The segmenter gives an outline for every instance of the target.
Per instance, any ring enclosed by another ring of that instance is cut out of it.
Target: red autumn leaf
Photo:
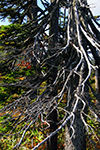
[[[27,69],[31,69],[31,65],[27,66],[26,70]]]

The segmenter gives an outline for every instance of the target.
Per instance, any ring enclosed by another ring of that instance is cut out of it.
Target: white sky
[[[100,0],[87,0],[89,5],[90,5],[90,7],[93,13],[93,15],[100,15]],[[9,23],[7,19],[4,21],[0,22],[0,25],[5,25],[9,24]]]
[[[88,4],[90,5],[90,9],[91,9],[94,15],[100,15],[100,0],[87,0]]]

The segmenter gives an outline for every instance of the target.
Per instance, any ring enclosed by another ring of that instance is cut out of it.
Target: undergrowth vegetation
[[[20,146],[19,150],[30,150],[45,138],[48,133],[49,135],[50,130],[51,129],[47,128],[47,123],[45,122],[41,122],[41,115],[39,115],[36,123],[32,124],[25,136],[22,143],[21,148]],[[7,74],[1,73],[0,76],[0,84],[5,83],[5,84],[10,83],[15,83],[20,80],[20,81],[24,81],[29,75],[29,77],[33,76],[35,71],[34,68],[30,67],[28,68],[25,62],[22,62],[22,66],[20,63],[19,65],[20,69],[16,71],[12,72],[10,72]],[[5,105],[9,104],[14,101],[19,97],[27,90],[27,85],[26,87],[20,86],[14,86],[12,85],[8,87],[6,86],[0,86],[0,108],[4,107]],[[91,118],[88,118],[87,116],[87,121],[91,128],[92,127],[93,127],[95,132],[93,136],[91,133],[92,132],[91,130],[90,135],[87,135],[86,138],[86,149],[89,150],[100,149],[100,146],[98,140],[96,139],[98,135],[99,138],[100,136],[99,123],[97,123],[95,119],[93,119],[92,113],[88,111],[89,116],[91,116]],[[21,136],[16,134],[8,137],[6,136],[0,139],[0,149],[3,150],[9,150],[13,149],[14,145],[20,140]],[[65,135],[65,130],[63,127],[58,133],[58,148],[59,150],[63,150],[64,149]],[[20,112],[16,112],[13,117],[12,124],[11,122],[7,124],[5,128],[2,125],[0,128],[0,133],[3,133],[8,132],[6,133],[10,134],[11,127],[14,122],[14,121],[18,119],[18,113]],[[23,127],[26,125],[27,118],[24,122],[15,128],[16,133]],[[63,97],[62,103],[60,103],[61,107],[63,108],[67,102],[66,101],[66,93]],[[41,86],[41,90],[37,91],[41,94],[45,88],[46,82],[44,82]],[[58,116],[58,120],[64,117],[63,111],[60,110]],[[39,147],[38,150],[45,150],[46,146],[46,143],[45,143]],[[92,87],[94,87],[95,81],[94,74],[91,79]],[[91,103],[96,103],[96,101],[92,94],[90,95],[92,100]],[[5,116],[0,118],[0,124],[2,124],[2,121],[6,119]],[[89,138],[93,141],[91,145],[91,141],[89,141]],[[38,128],[36,130],[34,127],[34,126]],[[0,116],[2,115],[4,114],[0,114]],[[22,132],[21,135],[23,132],[22,130]]]

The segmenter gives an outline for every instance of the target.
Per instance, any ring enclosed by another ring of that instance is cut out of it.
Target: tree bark
[[[29,9],[27,16],[27,22],[33,21],[37,21],[36,20],[35,18],[37,17],[38,8],[37,10],[37,0],[33,0],[32,4]],[[34,23],[34,25],[37,25],[37,23]]]
[[[76,109],[75,114],[75,121],[74,119],[73,127],[75,131],[75,133],[72,139],[70,139],[72,134],[72,132],[70,128],[70,126],[71,122],[70,121],[67,125],[66,123],[65,130],[65,150],[86,150],[86,132],[84,126],[84,124],[81,117],[81,110],[83,106],[82,102],[80,101],[78,101],[77,111]],[[80,94],[82,90],[82,87],[78,86],[77,82],[78,83],[82,83],[82,82],[85,78],[87,74],[86,72],[88,72],[86,65],[86,63],[83,57],[83,60],[82,64],[84,64],[80,66],[78,71],[80,72],[81,76],[82,77],[78,77],[77,75],[70,77],[72,78],[71,81],[72,83],[70,85],[71,90],[70,91],[70,96],[73,102],[73,98],[75,98],[75,96],[73,94],[75,90],[78,92],[76,93],[80,96],[81,96]],[[77,46],[79,46],[77,35],[77,27],[76,23],[77,23],[75,19],[76,15],[75,17],[75,11],[74,7],[76,3],[76,1],[75,0],[71,0],[71,7],[70,12],[71,16],[70,27],[70,34],[72,43],[73,43]],[[87,43],[86,41],[82,36],[80,33],[81,37],[80,35],[82,45],[84,48],[85,50],[86,48]],[[88,92],[88,88],[85,87],[84,90],[84,94]],[[72,105],[70,104],[69,109],[71,112],[71,109]],[[75,88],[75,87],[79,87],[76,89]],[[85,111],[87,111],[86,109]],[[74,49],[73,50],[74,52]],[[87,95],[86,96],[87,98]]]
[[[67,125],[66,123],[65,130],[65,150],[86,150],[86,131],[84,127],[84,124],[81,117],[81,110],[83,106],[82,102],[80,101],[79,100],[78,104],[77,108],[78,107],[75,113],[75,118],[74,122],[73,127],[75,131],[75,133],[72,139],[70,140],[72,133],[71,128],[70,130],[70,126],[71,122],[70,121]],[[81,79],[78,80],[81,82],[85,79],[83,78],[85,78],[84,73],[87,69],[85,62],[84,61],[83,65],[80,70],[81,74]],[[85,86],[84,95],[87,98],[85,99],[89,99],[88,94],[88,86]],[[73,89],[73,85],[75,85],[75,83],[73,83],[73,78],[72,80],[72,85],[71,83],[72,87],[71,92],[72,93]],[[81,88],[82,87],[79,87],[77,89],[80,96]],[[87,108],[84,109],[85,113],[87,112]],[[78,79],[76,76],[76,85],[77,83]],[[71,95],[70,95],[72,99],[74,97]],[[86,118],[84,118],[85,120],[86,122]],[[70,107],[69,109],[71,109]],[[75,79],[74,80],[75,82]]]
[[[49,25],[50,25],[50,27],[49,34],[52,35],[54,35],[50,38],[49,42],[49,46],[52,48],[50,49],[55,48],[56,44],[58,41],[58,15],[59,9],[58,7],[55,13],[54,13],[51,21]],[[50,120],[50,133],[56,130],[57,128],[57,110],[55,110],[57,109],[53,110],[53,112],[49,115],[48,120]],[[47,142],[47,150],[57,150],[57,134],[54,135],[54,136],[50,138]],[[50,77],[50,79],[48,78],[47,82],[49,85],[51,81],[51,85],[53,83],[56,77],[57,73],[57,69],[56,68]],[[57,95],[57,90],[53,91],[52,91],[50,95],[50,97],[55,97],[53,96]],[[53,4],[53,6],[56,2],[56,0],[51,0],[51,4]],[[49,69],[49,64],[48,67]],[[51,108],[52,110],[52,105]]]

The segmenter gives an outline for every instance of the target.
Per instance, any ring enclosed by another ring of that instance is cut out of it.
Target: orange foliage
[[[25,77],[21,77],[18,79],[23,80],[25,79]]]
[[[5,113],[0,113],[0,117],[1,116],[5,115]]]
[[[31,69],[31,63],[26,61],[22,61],[22,62],[17,64],[17,66],[26,67],[26,69]]]

